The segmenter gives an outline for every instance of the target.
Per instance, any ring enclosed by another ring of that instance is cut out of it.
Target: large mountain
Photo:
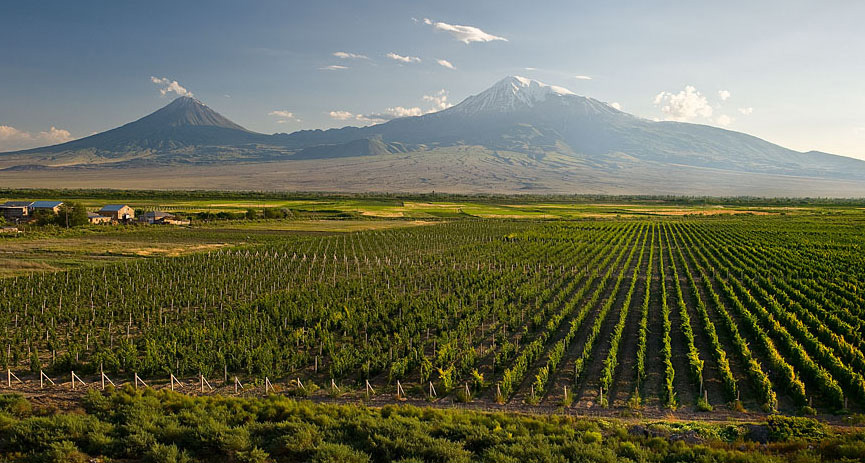
[[[242,162],[287,162],[299,168],[316,170],[350,160],[370,166],[385,159],[390,164],[369,182],[386,185],[396,175],[402,179],[415,177],[418,190],[446,186],[447,178],[474,176],[491,190],[496,190],[497,180],[521,179],[522,191],[567,191],[569,182],[597,181],[596,190],[620,191],[623,184],[648,192],[686,192],[696,176],[704,176],[708,186],[722,178],[725,187],[741,187],[741,194],[753,194],[757,183],[780,178],[796,192],[796,180],[852,182],[853,190],[865,192],[865,161],[818,152],[796,152],[743,133],[698,124],[651,121],[622,112],[601,101],[577,95],[567,89],[520,77],[506,77],[488,89],[445,110],[416,117],[399,118],[377,125],[270,135],[251,132],[225,118],[195,99],[182,97],[150,115],[118,128],[64,144],[1,155],[0,166],[17,170],[52,167],[133,166],[219,165]],[[441,175],[438,181],[411,169],[421,164]],[[455,155],[463,165],[460,172],[453,172]],[[341,185],[336,181],[326,189],[339,190]],[[679,184],[680,189],[659,188]],[[579,184],[572,191],[582,191]]]
[[[478,95],[471,96],[451,108],[422,116],[397,119],[371,127],[307,131],[276,135],[281,145],[297,150],[312,145],[333,145],[335,150],[342,143],[354,143],[359,139],[377,139],[384,143],[400,143],[414,149],[459,145],[481,146],[488,149],[519,152],[537,156],[558,153],[591,163],[620,165],[630,159],[634,161],[796,176],[865,179],[865,162],[851,158],[816,152],[800,153],[743,133],[697,124],[646,120],[618,110],[598,100],[577,95],[566,89],[519,77],[507,77]]]

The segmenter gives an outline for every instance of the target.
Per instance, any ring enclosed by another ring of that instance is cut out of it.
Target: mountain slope
[[[743,133],[697,124],[647,120],[625,113],[597,100],[577,95],[566,89],[519,77],[507,77],[478,95],[468,97],[458,105],[433,114],[397,119],[371,127],[308,131],[275,135],[283,146],[294,148],[318,144],[339,144],[362,138],[380,138],[384,143],[397,142],[416,147],[435,147],[459,145],[476,145],[488,148],[539,154],[552,152],[571,155],[597,162],[618,165],[623,155],[645,162],[725,169],[743,172],[865,180],[865,161],[816,152],[800,153]]]
[[[62,162],[66,158],[73,160],[87,159],[91,162],[106,162],[135,159],[182,150],[193,151],[232,152],[225,148],[267,142],[270,136],[252,132],[226,118],[194,98],[179,97],[166,106],[140,119],[111,130],[62,144],[10,153],[18,155],[39,155]]]
[[[569,182],[593,180],[613,191],[622,191],[623,183],[638,191],[691,191],[695,179],[681,177],[696,174],[710,191],[714,181],[718,191],[737,190],[744,194],[764,191],[770,177],[785,185],[783,192],[796,191],[795,183],[806,184],[802,179],[845,181],[844,192],[856,191],[860,183],[865,191],[865,161],[818,152],[797,152],[747,134],[698,124],[647,120],[615,109],[606,103],[561,88],[521,77],[507,77],[480,93],[442,111],[414,117],[398,118],[378,125],[266,135],[249,131],[194,99],[182,97],[150,115],[116,129],[60,145],[0,155],[0,167],[25,172],[54,167],[161,167],[185,164],[221,166],[228,163],[290,161],[304,169],[319,170],[342,159],[355,160],[353,166],[389,165],[379,173],[382,182],[368,176],[368,184],[378,184],[406,174],[399,182],[443,190],[441,183],[460,177],[460,184],[470,183],[467,176],[495,191],[494,184],[504,184],[503,171],[516,178],[531,179],[521,183],[527,191],[541,191],[554,185],[558,192]],[[459,171],[453,156],[441,153],[459,153],[473,169]],[[424,171],[437,171],[438,181],[415,169],[422,164]],[[342,185],[335,183],[326,187],[338,191]]]

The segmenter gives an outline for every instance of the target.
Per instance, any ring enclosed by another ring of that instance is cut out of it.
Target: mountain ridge
[[[437,150],[450,147],[477,147],[484,153],[507,152],[522,153],[538,161],[562,159],[601,178],[615,171],[682,166],[723,170],[748,176],[753,174],[865,181],[865,161],[816,151],[798,152],[741,132],[692,123],[648,120],[619,110],[599,100],[575,94],[568,89],[517,76],[510,76],[444,110],[419,116],[399,118],[371,126],[299,131],[269,135],[250,131],[190,97],[180,97],[155,112],[118,128],[59,145],[0,154],[0,168],[76,167],[87,166],[167,166],[183,164],[229,164],[243,162],[314,160],[324,163],[336,158],[377,159],[384,156],[415,152],[436,156]],[[555,175],[554,170],[544,170],[544,176]],[[502,162],[494,155],[487,162]],[[526,166],[528,174],[539,166]],[[480,170],[478,176],[488,175]]]

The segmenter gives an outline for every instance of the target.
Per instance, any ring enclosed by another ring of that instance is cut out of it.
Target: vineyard
[[[725,410],[796,414],[859,412],[865,407],[865,216],[855,214],[820,217],[805,214],[792,216],[651,217],[642,219],[561,220],[457,219],[417,226],[334,234],[279,234],[266,241],[182,255],[120,260],[55,272],[31,273],[0,280],[4,389],[99,388],[105,381],[142,383],[206,393],[219,384],[229,391],[258,389],[337,397],[348,392],[431,401],[589,409]]]

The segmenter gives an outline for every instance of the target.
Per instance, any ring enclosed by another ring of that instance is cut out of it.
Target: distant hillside
[[[698,124],[651,121],[622,112],[601,101],[577,95],[566,89],[519,77],[506,77],[486,90],[448,109],[422,116],[401,118],[371,126],[266,135],[247,130],[194,99],[183,96],[150,115],[118,128],[63,144],[0,155],[0,169],[26,176],[48,169],[153,168],[193,165],[218,167],[241,163],[296,162],[296,167],[318,172],[340,160],[357,160],[352,165],[369,173],[367,184],[386,185],[396,179],[403,185],[415,185],[419,190],[450,188],[456,178],[495,193],[497,186],[521,184],[520,191],[568,191],[569,181],[574,192],[584,192],[587,180],[596,185],[591,192],[637,191],[641,192],[688,191],[694,184],[710,191],[739,191],[742,195],[764,190],[767,183],[791,185],[782,191],[796,191],[797,178],[820,182],[845,181],[838,195],[861,190],[865,195],[865,161],[819,152],[797,152],[747,134]],[[347,185],[328,178],[330,182],[314,189],[339,190]],[[676,178],[675,173],[694,172],[706,178]],[[455,162],[449,153],[457,152],[469,157]],[[459,164],[475,166],[469,170],[455,170]],[[374,165],[388,165],[376,173]],[[417,172],[420,164],[431,170]]]

